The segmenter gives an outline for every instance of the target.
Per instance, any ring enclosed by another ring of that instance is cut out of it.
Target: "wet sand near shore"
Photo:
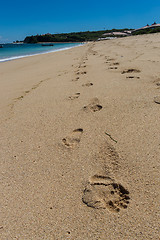
[[[160,200],[159,189],[160,123],[160,34],[147,35],[123,38],[106,41],[88,43],[83,46],[59,52],[25,58],[0,64],[0,162],[1,190],[0,203],[1,207],[0,230],[0,239],[5,240],[17,239],[22,240],[58,240],[63,239],[82,240],[112,240],[159,239],[159,204]]]

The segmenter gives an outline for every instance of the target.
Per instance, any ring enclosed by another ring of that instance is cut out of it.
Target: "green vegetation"
[[[77,32],[68,33],[54,34],[47,33],[47,34],[31,36],[27,36],[24,40],[24,43],[30,43],[49,42],[79,42],[94,41],[98,39],[98,38],[102,38],[106,36],[103,36],[104,33],[121,32],[132,30],[134,29],[130,29],[124,28],[126,29],[117,29],[107,30],[95,31]],[[160,32],[160,27],[154,27],[156,28],[151,28],[139,30],[131,33],[133,35],[148,34]],[[110,35],[110,37],[114,37],[114,35]]]
[[[136,35],[149,34],[156,33],[160,32],[160,27],[155,27],[157,28],[151,28],[139,30],[137,31],[132,33],[132,35]]]
[[[30,43],[47,42],[78,42],[93,41],[98,40],[96,39],[101,38],[104,33],[114,32],[115,31],[122,32],[126,30],[131,30],[129,29],[114,29],[110,30],[95,31],[77,32],[70,33],[54,34],[48,34],[32,36],[28,36],[24,39],[24,43]]]

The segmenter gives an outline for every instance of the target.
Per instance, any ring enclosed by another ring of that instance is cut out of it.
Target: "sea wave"
[[[0,59],[0,62],[3,62],[10,61],[18,59],[27,57],[40,55],[44,54],[48,54],[54,52],[62,51],[77,47],[84,45],[85,44],[78,44],[78,45],[70,47],[66,47],[58,49],[57,49],[50,51],[43,52],[34,54],[30,54],[17,56],[10,57],[2,59]]]

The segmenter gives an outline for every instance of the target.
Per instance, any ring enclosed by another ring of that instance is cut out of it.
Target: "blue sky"
[[[23,40],[27,35],[31,35],[48,33],[55,33],[79,31],[96,30],[119,28],[137,28],[147,24],[151,24],[155,21],[160,23],[160,0],[136,0],[132,1],[126,0],[101,0],[97,1],[93,0],[83,0],[79,1],[73,0],[64,1],[64,0],[59,1],[47,0],[29,0],[27,1],[17,0],[1,1],[0,6],[0,42],[11,42],[15,40]]]

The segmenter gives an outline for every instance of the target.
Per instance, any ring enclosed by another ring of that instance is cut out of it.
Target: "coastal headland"
[[[58,240],[62,239],[83,240],[138,240],[159,239],[159,208],[160,196],[159,184],[160,126],[160,34],[135,36],[89,43],[82,46],[63,51],[34,56],[7,62],[0,63],[0,151],[1,165],[0,169],[1,183],[1,193],[0,202],[1,206],[0,235],[1,240],[11,240],[15,239],[24,240]]]

